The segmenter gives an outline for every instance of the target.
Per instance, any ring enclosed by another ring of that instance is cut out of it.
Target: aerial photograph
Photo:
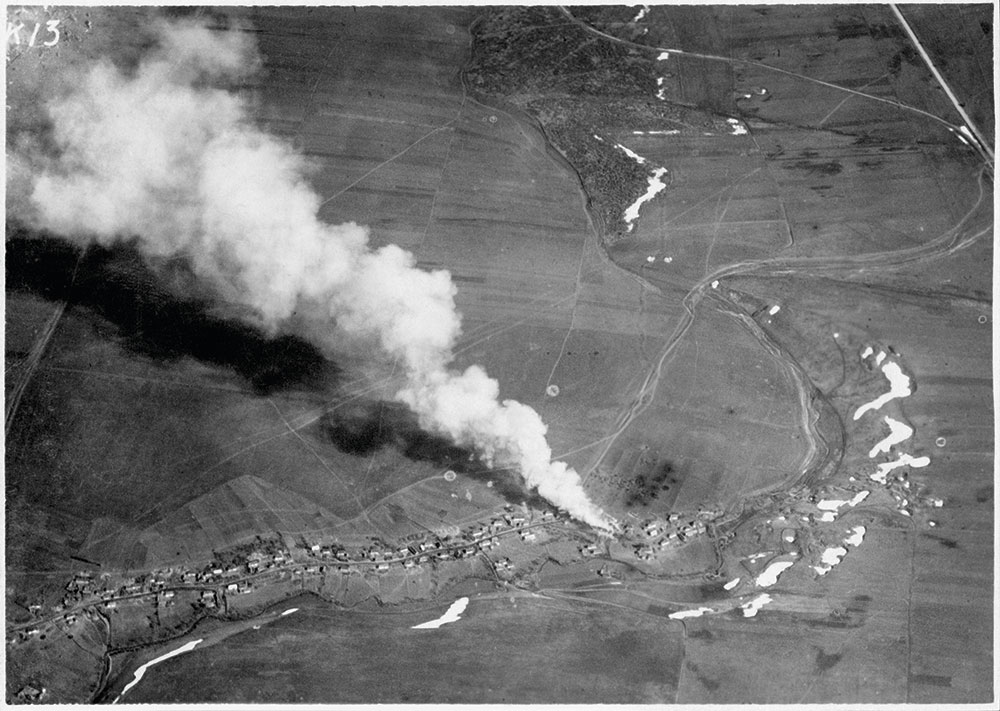
[[[995,3],[535,5],[308,5],[6,5],[4,598],[6,704],[311,705],[412,704],[846,705],[937,704],[941,708],[996,709],[996,544],[993,281]]]

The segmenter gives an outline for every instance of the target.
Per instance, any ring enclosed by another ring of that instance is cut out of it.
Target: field
[[[795,290],[797,307],[772,326],[779,341],[790,326],[794,327],[825,311],[833,298],[839,306],[838,326],[879,334],[879,343],[892,346],[915,376],[916,392],[889,412],[916,429],[906,451],[929,456],[931,465],[909,473],[911,496],[944,500],[944,506],[908,517],[870,518],[874,510],[853,516],[845,525],[866,522],[869,536],[878,536],[862,545],[865,556],[842,564],[879,566],[855,573],[837,569],[845,579],[863,581],[864,593],[883,604],[896,593],[877,585],[882,575],[909,579],[910,620],[896,619],[897,630],[874,633],[866,641],[893,639],[901,630],[907,630],[909,670],[902,666],[895,674],[897,692],[912,702],[940,702],[945,699],[975,700],[990,674],[993,619],[991,609],[993,482],[993,420],[990,407],[991,359],[988,341],[980,335],[989,328],[987,303],[945,298],[938,294],[880,293],[878,299],[832,281],[813,281],[808,296],[791,281],[765,280],[751,284],[755,293],[779,299]],[[885,386],[854,374],[828,390],[847,428],[848,443],[841,469],[861,478],[875,469],[867,450],[886,433],[863,419],[855,423],[851,413]],[[840,586],[831,576],[825,596],[846,604],[847,582]],[[844,353],[850,370],[856,369],[860,346]],[[988,243],[976,243],[982,258],[991,259]],[[888,547],[896,551],[896,557],[879,560]],[[817,693],[816,699],[834,698]]]
[[[343,613],[298,600],[299,613],[228,640],[224,646],[205,647],[164,663],[146,686],[138,686],[126,697],[132,703],[205,701],[308,703],[448,702],[453,703],[543,702],[556,696],[569,702],[655,703],[673,699],[680,671],[681,631],[678,625],[653,616],[588,611],[566,603],[521,597],[473,600],[459,622],[433,630],[413,630],[409,627],[440,615],[445,606],[388,614]],[[266,689],[241,684],[240,679],[259,673],[259,660],[264,653],[279,661],[268,665]],[[443,674],[464,681],[443,692],[438,681]],[[178,682],[193,675],[200,679],[197,689]],[[382,672],[389,664],[395,670],[389,677]]]
[[[412,47],[373,11],[360,11],[345,28],[335,13],[321,17],[255,9],[250,20],[275,30],[259,34],[268,69],[263,83],[252,86],[262,124],[290,138],[323,169],[313,183],[327,199],[322,216],[332,221],[351,219],[370,224],[376,244],[391,241],[412,249],[423,267],[447,266],[459,287],[458,304],[466,323],[455,365],[481,363],[500,381],[504,395],[535,406],[549,425],[553,449],[587,474],[604,457],[607,438],[680,310],[676,303],[609,263],[582,208],[584,196],[564,161],[517,115],[487,108],[463,93],[450,67],[462,56],[467,38],[440,29],[465,17],[459,9],[426,18],[425,38]],[[291,334],[275,345],[162,288],[128,250],[81,256],[41,251],[28,241],[11,281],[24,283],[26,301],[77,269],[75,286],[51,295],[70,299],[70,306],[44,355],[9,443],[10,481],[47,500],[42,507],[71,542],[61,552],[135,569],[198,559],[267,530],[320,537],[348,533],[358,525],[374,534],[396,530],[369,507],[404,487],[440,474],[434,451],[416,461],[392,445],[360,456],[329,442],[325,425],[342,408],[390,396],[394,386],[385,365],[362,363],[348,351],[338,363],[325,362]],[[747,469],[743,452],[721,448],[707,459],[699,456],[722,442],[760,441],[762,432],[786,430],[793,440],[781,461],[800,461],[803,447],[794,443],[800,403],[781,366],[764,358],[752,379],[740,378],[744,393],[698,386],[705,396],[724,399],[689,416],[712,427],[673,418],[674,435],[662,430],[665,403],[692,397],[690,388],[658,395],[653,427],[660,446],[679,462],[694,462],[691,479],[708,478],[709,490],[689,495],[694,504],[717,498],[711,483]],[[728,357],[696,335],[682,356],[685,362],[697,352],[694,376],[726,370]],[[337,40],[329,64],[344,68],[317,76],[301,72],[301,57],[324,38]],[[781,383],[758,409],[751,405],[719,424],[705,413],[755,399],[769,380]],[[347,58],[379,69],[375,84],[401,91],[368,93],[345,63]],[[54,431],[62,445],[41,459],[34,454],[43,432]],[[506,500],[473,480],[488,509]],[[750,335],[726,326],[725,339],[755,347]],[[425,506],[413,513],[418,520],[442,521]],[[614,476],[632,479],[645,474],[620,465]],[[761,469],[765,487],[781,481]],[[543,394],[553,383],[561,389],[556,399]],[[507,501],[526,498],[508,485]],[[739,492],[737,487],[720,494],[724,502]],[[286,55],[296,56],[294,80]],[[447,522],[470,515],[453,510]]]
[[[498,553],[381,574],[325,572],[303,582],[283,571],[249,594],[227,597],[233,621],[213,620],[162,646],[119,657],[101,699],[119,693],[138,663],[207,634],[205,645],[157,667],[126,699],[132,702],[772,703],[981,702],[993,698],[994,456],[991,351],[992,175],[947,127],[960,119],[885,8],[854,7],[655,7],[639,22],[634,8],[422,9],[253,7],[192,14],[222,22],[227,14],[250,23],[264,69],[240,89],[260,125],[292,142],[309,160],[323,220],[368,224],[374,245],[400,244],[425,268],[450,270],[464,322],[454,366],[484,365],[507,397],[534,406],[546,423],[554,455],[578,469],[590,497],[637,533],[607,542],[574,524],[541,529],[534,543],[510,536]],[[28,605],[59,603],[67,577],[82,567],[133,574],[175,566],[201,567],[233,547],[272,534],[300,560],[314,543],[362,546],[454,532],[525,504],[535,515],[549,507],[511,472],[490,470],[463,449],[423,432],[392,398],[402,380],[394,364],[331,338],[289,326],[275,335],[234,319],[234,307],[208,300],[181,267],[151,269],[129,245],[83,251],[15,226],[7,238],[7,622],[29,620]],[[93,11],[95,35],[79,34],[61,58],[23,55],[9,84],[15,132],[41,121],[30,99],[45,68],[90,57],[112,43],[126,64],[142,50],[141,14]],[[951,37],[963,43],[943,69],[978,121],[992,126],[992,99],[974,92],[983,32],[968,5],[966,22],[936,22],[933,10],[912,10],[915,27],[942,60]],[[181,629],[183,615],[145,601],[111,615],[114,646],[143,643]],[[642,558],[646,520],[707,520],[706,532]],[[901,365],[914,390],[862,419],[852,415],[887,389],[868,348]],[[473,598],[462,620],[435,631],[411,630],[461,594]],[[853,526],[865,526],[865,536],[828,575],[815,572],[824,550],[841,543]],[[741,614],[771,564],[790,563],[756,617]],[[667,183],[629,226],[621,215],[659,166]],[[908,424],[913,436],[878,458],[868,454],[888,433],[884,415]],[[876,482],[875,468],[904,452],[930,461]],[[28,681],[30,660],[60,656],[30,641],[10,676]],[[77,701],[96,691],[95,670],[79,671]],[[863,498],[823,518],[818,500]],[[501,557],[516,571],[501,577],[493,567]],[[670,619],[704,604],[712,613]]]
[[[71,703],[81,698],[85,698],[97,691],[102,680],[105,662],[103,658],[104,647],[107,642],[107,626],[96,618],[81,616],[71,624],[62,619],[53,624],[41,627],[35,641],[25,646],[20,654],[11,654],[9,648],[5,658],[5,671],[7,678],[13,682],[8,691],[8,699],[27,689],[45,690],[43,700],[49,703]]]

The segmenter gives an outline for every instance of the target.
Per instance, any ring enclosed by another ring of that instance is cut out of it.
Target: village
[[[552,510],[532,511],[527,506],[507,504],[500,514],[449,533],[413,534],[393,544],[372,537],[367,545],[349,548],[336,540],[285,539],[260,537],[229,550],[217,552],[213,561],[197,569],[181,566],[153,570],[140,575],[80,570],[66,584],[63,599],[54,606],[36,602],[28,606],[33,620],[9,627],[7,645],[15,645],[44,636],[54,623],[70,630],[82,614],[92,618],[115,612],[121,604],[153,597],[157,608],[171,608],[181,601],[207,613],[228,614],[231,601],[277,583],[296,583],[305,590],[307,581],[331,574],[383,575],[394,569],[416,571],[494,551],[490,564],[499,582],[515,582],[519,570],[511,558],[498,556],[511,537],[525,544],[535,543],[546,527],[572,524],[568,517]],[[716,530],[723,512],[700,508],[694,513],[672,513],[662,518],[635,519],[621,524],[618,543],[640,562],[655,564],[659,555]],[[864,491],[849,501],[824,500],[803,486],[779,506],[777,522],[788,521],[781,533],[787,544],[797,539],[794,528],[787,528],[793,517],[808,522],[832,522],[840,508],[853,508],[868,495]],[[905,474],[890,475],[883,485],[904,515],[911,515],[915,497],[927,508],[941,507],[940,500],[915,495]],[[609,555],[600,540],[582,540],[576,550],[583,559]]]
[[[15,645],[44,636],[56,623],[64,630],[72,628],[82,614],[93,619],[115,613],[120,605],[153,597],[158,610],[173,608],[180,600],[204,612],[228,613],[231,601],[259,590],[267,584],[297,582],[302,590],[309,579],[319,579],[331,573],[381,575],[395,568],[410,571],[475,557],[478,553],[495,552],[489,563],[500,581],[514,581],[518,571],[511,558],[498,556],[508,539],[527,544],[535,543],[546,528],[571,525],[571,519],[552,510],[535,511],[507,504],[502,513],[446,535],[414,534],[392,545],[373,537],[368,545],[349,549],[337,541],[259,537],[232,549],[216,553],[213,561],[198,569],[178,565],[137,575],[79,570],[67,584],[61,602],[47,607],[39,601],[28,606],[34,620],[9,627],[7,645]],[[671,514],[664,519],[648,519],[622,525],[621,540],[638,560],[649,561],[666,548],[679,546],[704,533],[718,512],[702,510],[695,514]],[[577,549],[580,557],[596,557],[603,553],[597,542],[582,540]]]

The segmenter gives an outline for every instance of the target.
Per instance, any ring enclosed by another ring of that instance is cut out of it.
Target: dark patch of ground
[[[510,503],[526,502],[539,509],[549,508],[549,504],[535,493],[526,491],[519,483],[519,477],[511,471],[508,476],[496,477],[493,469],[480,459],[472,449],[456,445],[446,438],[421,429],[416,415],[402,404],[383,401],[367,401],[347,404],[327,412],[320,420],[320,430],[327,439],[341,451],[356,456],[372,455],[386,448],[393,448],[412,461],[430,463],[482,481],[492,480],[497,493]]]
[[[116,326],[115,336],[129,353],[149,357],[163,364],[188,356],[216,365],[231,368],[248,381],[257,394],[269,394],[291,389],[328,389],[336,386],[340,369],[313,345],[293,334],[269,334],[256,327],[217,315],[208,298],[185,298],[177,292],[196,288],[182,263],[167,264],[161,274],[153,271],[134,248],[125,243],[109,248],[93,246],[83,250],[65,241],[47,237],[40,238],[16,227],[6,243],[6,269],[7,289],[25,291],[91,310]]]

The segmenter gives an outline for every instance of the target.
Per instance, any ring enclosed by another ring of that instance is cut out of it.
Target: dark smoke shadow
[[[349,404],[327,413],[320,419],[320,430],[331,443],[343,452],[359,456],[370,455],[387,448],[394,448],[413,461],[426,462],[461,474],[481,482],[493,481],[493,489],[507,502],[517,504],[524,502],[537,509],[552,508],[550,504],[536,493],[526,491],[517,472],[498,471],[489,467],[479,459],[474,450],[456,445],[445,437],[429,433],[420,428],[416,415],[402,404],[384,401],[368,401]]]
[[[134,248],[124,244],[109,248],[94,246],[84,249],[60,239],[35,237],[24,229],[9,224],[6,245],[6,290],[26,292],[92,310],[116,326],[121,346],[129,352],[167,363],[188,356],[211,364],[230,368],[247,380],[256,393],[264,395],[292,389],[331,390],[340,380],[340,369],[309,342],[293,335],[270,336],[256,327],[213,313],[209,298],[185,299],[169,288],[162,275],[153,271]]]

